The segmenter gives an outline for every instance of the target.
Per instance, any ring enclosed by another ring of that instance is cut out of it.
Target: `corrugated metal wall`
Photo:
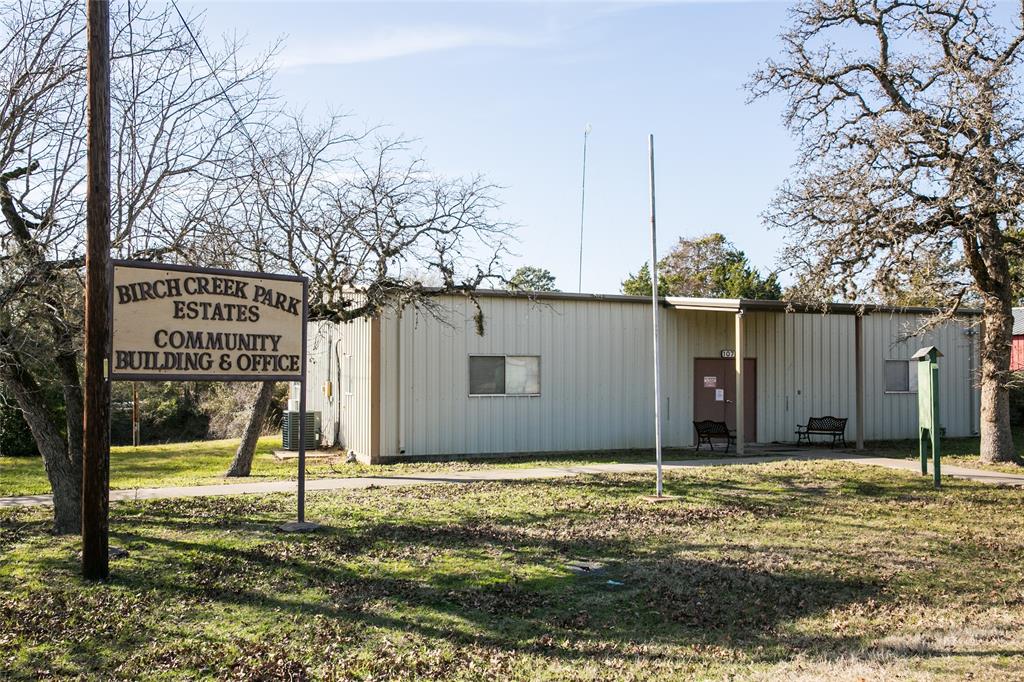
[[[461,298],[442,299],[440,315],[447,323],[419,310],[386,317],[382,324],[382,454],[407,456],[652,448],[651,333],[650,305],[618,301],[544,300],[481,298],[487,333],[476,336],[473,303]],[[795,426],[810,417],[828,414],[849,417],[848,440],[855,437],[854,316],[747,312],[744,355],[757,359],[757,421],[759,442],[792,441]],[[884,359],[907,359],[921,345],[936,345],[942,350],[943,422],[950,436],[970,435],[978,402],[971,396],[969,340],[961,326],[952,323],[908,342],[898,340],[920,321],[912,315],[871,314],[865,317],[865,427],[867,439],[910,438],[917,434],[916,393],[885,393]],[[721,349],[734,349],[734,314],[662,309],[664,409],[664,442],[667,447],[692,445],[693,358],[720,356]],[[536,397],[469,397],[468,392],[468,357],[472,354],[541,355],[541,395]]]
[[[1011,354],[1011,362],[1010,367],[1011,371],[1019,371],[1024,370],[1024,336],[1018,335],[1012,337]]]
[[[855,317],[851,315],[827,315],[804,313],[749,312],[745,314],[745,358],[757,358],[757,435],[760,442],[786,442],[794,440],[795,425],[806,423],[808,417],[830,415],[849,418],[847,439],[852,441],[856,434]],[[917,393],[887,393],[885,389],[884,360],[907,360],[921,346],[936,345],[946,356],[939,362],[942,386],[941,417],[949,436],[968,436],[977,425],[970,412],[977,412],[979,401],[970,376],[970,340],[961,324],[949,323],[922,336],[900,342],[908,332],[917,328],[923,320],[914,315],[875,313],[864,317],[865,405],[865,436],[868,440],[917,437]],[[735,349],[734,313],[721,312],[677,311],[676,318],[679,355],[677,390],[688,391],[693,384],[693,358],[719,357],[722,349]],[[692,422],[692,398],[680,399],[681,421]],[[682,440],[688,445],[692,438]]]
[[[852,316],[747,312],[744,325],[744,357],[756,359],[757,404],[757,440],[761,442],[794,441],[795,425],[806,422],[808,416],[832,415],[851,418],[848,436],[852,437],[855,408],[854,341],[854,320]],[[675,311],[680,356],[677,384],[687,395],[680,400],[681,422],[692,423],[692,395],[694,358],[720,358],[721,350],[735,350],[735,314],[730,312]],[[692,433],[687,433],[683,443],[692,444]]]
[[[307,409],[312,412],[321,411],[321,446],[332,446],[337,443],[340,411],[337,397],[337,362],[334,351],[336,341],[338,337],[337,325],[320,322],[313,322],[308,325],[307,338]],[[329,380],[333,382],[334,394],[329,398],[324,391],[325,384]]]
[[[473,303],[461,297],[440,298],[434,315],[419,309],[385,315],[380,322],[380,452],[381,456],[464,455],[652,448],[651,325],[649,304],[620,301],[530,300],[520,297],[480,298],[485,320],[485,336],[476,335]],[[855,320],[854,316],[749,312],[745,316],[745,357],[757,359],[757,439],[761,442],[792,442],[795,425],[812,416],[831,415],[849,417],[847,439],[855,439]],[[917,430],[916,393],[886,393],[884,360],[907,360],[918,347],[935,344],[943,353],[941,419],[949,436],[965,436],[976,430],[979,399],[971,379],[971,339],[960,324],[949,323],[917,339],[899,340],[921,322],[916,316],[875,313],[864,317],[865,365],[865,434],[867,439],[913,438]],[[361,320],[341,325],[313,324],[310,335],[309,406],[323,413],[325,436],[335,433],[343,446],[365,456],[371,450],[371,321]],[[719,357],[723,349],[734,349],[734,313],[685,311],[661,308],[664,443],[668,447],[692,446],[693,374],[694,358]],[[541,395],[469,397],[468,367],[470,354],[540,355]],[[320,388],[333,375],[334,397],[329,401]]]
[[[864,334],[866,368],[865,375],[865,418],[867,439],[917,438],[917,393],[885,393],[884,360],[907,360],[919,348],[933,344],[945,355],[939,360],[940,382],[940,419],[949,436],[967,436],[977,430],[980,399],[976,386],[976,378],[971,376],[971,361],[972,337],[967,334],[968,328],[951,322],[922,336],[900,341],[907,333],[919,327],[922,320],[916,316],[877,313],[865,317]]]
[[[641,448],[652,447],[651,326],[650,306],[631,302],[558,300],[532,301],[525,298],[484,298],[480,299],[485,321],[485,336],[476,335],[473,303],[461,298],[441,299],[443,323],[427,312],[408,310],[400,318],[389,316],[382,322],[382,451],[388,457],[404,449],[404,455],[476,454]],[[469,396],[468,356],[474,354],[540,355],[541,396]],[[675,325],[670,324],[671,310],[662,309],[665,349],[675,344]],[[674,362],[666,352],[666,374],[675,372]],[[674,417],[666,425],[666,443],[670,443]]]
[[[360,319],[342,324],[316,322],[309,325],[308,345],[307,409],[322,412],[322,440],[324,445],[332,446],[337,445],[365,456],[370,450],[370,398],[372,394],[370,383],[371,320]],[[324,391],[324,383],[332,380],[332,396],[328,397]]]

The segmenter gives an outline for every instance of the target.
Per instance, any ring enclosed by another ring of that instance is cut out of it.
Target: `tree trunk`
[[[67,534],[79,533],[81,529],[81,458],[69,457],[67,444],[48,409],[41,389],[15,353],[9,352],[4,362],[0,364],[0,376],[22,411],[42,458],[53,494],[54,520],[54,533]]]
[[[64,326],[60,319],[51,321],[56,349],[55,363],[60,376],[64,400],[68,455],[73,462],[81,463],[82,459],[84,416],[84,399],[78,365],[78,355],[71,332]]]
[[[1010,363],[1013,317],[1009,297],[986,296],[983,303],[984,321],[982,340],[980,369],[981,391],[980,420],[980,459],[982,463],[1019,462],[1014,448],[1010,422],[1008,382],[1010,378]]]
[[[262,383],[255,401],[241,442],[226,476],[231,477],[244,477],[249,475],[257,443],[267,418],[275,387],[275,382],[268,381]]]

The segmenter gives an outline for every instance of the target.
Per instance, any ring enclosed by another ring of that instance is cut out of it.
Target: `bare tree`
[[[82,392],[79,374],[82,304],[85,78],[84,7],[76,0],[17,0],[0,5],[0,238],[0,380],[24,414],[42,457],[54,495],[55,531],[67,533],[79,530],[82,422]],[[259,121],[269,100],[266,61],[243,62],[233,42],[203,53],[183,29],[175,10],[164,5],[151,10],[143,2],[112,8],[112,246],[116,255],[147,259],[176,254],[192,259],[206,244],[196,239],[201,218],[213,207],[229,203],[237,159],[245,154],[246,139],[240,133],[240,120]],[[46,396],[59,390],[65,406],[63,424],[48,410]]]
[[[800,139],[801,150],[796,177],[783,187],[765,217],[770,226],[783,228],[789,236],[783,262],[797,271],[804,293],[816,299],[852,299],[867,291],[896,291],[909,275],[928,275],[942,298],[937,320],[953,317],[972,288],[980,299],[984,315],[981,361],[981,460],[987,462],[1015,460],[1008,406],[1009,359],[1012,323],[1010,259],[1022,251],[1018,229],[1024,197],[1024,120],[1021,109],[1021,47],[1024,42],[1024,2],[1019,2],[1013,27],[995,25],[992,6],[981,1],[815,0],[793,8],[781,58],[769,61],[753,76],[750,88],[755,98],[781,92],[788,100],[783,121]],[[920,262],[953,265],[918,271]]]
[[[308,125],[293,115],[279,125],[266,128],[257,146],[261,151],[253,161],[251,176],[239,179],[251,201],[230,205],[210,231],[238,237],[230,257],[235,263],[258,270],[303,275],[309,278],[310,319],[342,322],[412,306],[433,310],[432,300],[440,294],[460,293],[476,301],[472,292],[486,283],[504,281],[500,271],[511,226],[494,218],[496,188],[478,177],[467,179],[441,177],[431,171],[422,159],[410,154],[408,142],[383,139],[372,134],[346,132],[342,117],[333,117],[318,125]],[[255,444],[266,417],[271,386],[264,386],[228,475],[249,475]],[[482,331],[483,319],[478,305],[477,327]]]
[[[271,406],[276,382],[266,381],[260,384],[238,447],[231,463],[225,476],[230,477],[244,477],[250,474],[254,454]]]

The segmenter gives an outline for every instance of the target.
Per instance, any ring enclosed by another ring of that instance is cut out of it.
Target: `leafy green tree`
[[[549,292],[558,290],[555,286],[555,277],[549,270],[532,266],[520,266],[507,281],[507,289],[521,291],[540,291]]]
[[[649,262],[645,262],[637,272],[636,274],[630,274],[627,279],[622,282],[621,286],[623,294],[634,296],[651,296],[651,276]],[[668,281],[663,272],[659,271],[659,296],[673,295],[669,292]],[[663,264],[664,260],[658,263]]]
[[[20,411],[13,403],[0,394],[0,456],[34,456],[38,454],[31,432]]]
[[[775,274],[763,275],[750,264],[745,254],[720,233],[711,233],[692,239],[680,238],[669,254],[659,261],[659,295],[668,296],[763,299],[780,299],[783,292]],[[645,263],[636,274],[631,274],[622,284],[622,292],[628,295],[651,295],[649,263]]]

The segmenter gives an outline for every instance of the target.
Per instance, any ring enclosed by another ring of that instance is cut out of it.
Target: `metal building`
[[[476,307],[466,296],[439,296],[432,311],[412,310],[342,324],[312,323],[309,336],[308,410],[322,412],[322,444],[354,451],[361,461],[378,462],[414,457],[470,457],[536,453],[616,451],[653,448],[651,301],[646,297],[552,293],[524,295],[498,291],[477,292],[485,333],[477,334]],[[812,416],[848,417],[847,440],[861,444],[867,440],[917,437],[915,374],[909,360],[916,347],[932,344],[943,351],[941,420],[948,436],[967,436],[977,432],[979,397],[973,378],[977,354],[973,313],[907,340],[932,310],[834,304],[827,311],[790,308],[781,301],[669,298],[659,303],[663,396],[663,437],[666,448],[694,446],[694,419],[724,420],[737,431],[740,452],[745,444],[795,441],[795,428]]]

